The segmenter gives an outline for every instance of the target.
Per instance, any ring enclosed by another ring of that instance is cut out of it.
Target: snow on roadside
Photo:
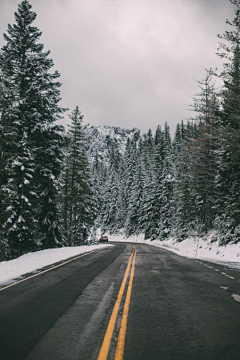
[[[185,240],[181,242],[177,242],[175,237],[170,238],[164,241],[156,240],[144,240],[144,234],[137,235],[139,236],[134,235],[127,238],[123,235],[111,235],[109,240],[112,241],[136,242],[149,244],[164,248],[173,252],[179,255],[191,258],[195,258],[219,264],[233,268],[240,269],[240,243],[236,244],[229,244],[225,246],[219,246],[219,241],[212,241],[216,236],[216,232],[210,232],[207,237],[200,238],[196,237],[190,237]]]
[[[43,267],[48,266],[60,261],[65,260],[74,256],[85,253],[95,250],[99,250],[105,247],[113,245],[107,244],[98,244],[96,245],[83,246],[75,247],[69,247],[49,249],[26,254],[18,258],[13,260],[5,261],[0,262],[0,285],[6,285],[12,283],[17,279],[21,279],[23,275],[28,273],[35,272]]]
[[[171,238],[165,241],[156,240],[152,241],[148,240],[144,240],[144,234],[134,235],[128,238],[123,235],[109,235],[109,241],[119,241],[145,243],[164,248],[182,256],[193,258],[195,258],[197,246],[198,245],[197,255],[196,258],[216,263],[236,269],[240,269],[240,244],[229,244],[225,246],[220,246],[218,241],[211,242],[214,237],[214,233],[210,233],[207,238],[196,238],[191,237],[181,242],[177,242],[175,238]],[[16,259],[7,261],[0,262],[0,286],[6,285],[12,283],[17,279],[21,279],[24,274],[35,272],[43,267],[51,265],[62,260],[95,250],[101,249],[107,246],[112,246],[109,244],[99,244],[97,245],[49,249],[26,254]]]

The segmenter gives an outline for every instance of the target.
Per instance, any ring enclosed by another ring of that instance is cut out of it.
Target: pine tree
[[[124,191],[123,195],[124,213],[124,221],[126,221],[128,216],[128,211],[130,204],[130,198],[132,197],[132,193],[134,184],[137,165],[138,160],[137,157],[137,145],[135,140],[132,140],[128,139],[127,144],[125,150],[123,161],[123,181]]]
[[[123,158],[120,152],[117,145],[111,145],[110,152],[109,164],[108,166],[105,185],[104,199],[102,208],[103,212],[103,216],[102,216],[104,227],[104,231],[108,230],[112,233],[116,232],[122,227],[125,222],[126,218],[125,189]]]
[[[128,236],[135,234],[140,234],[142,226],[141,221],[141,217],[140,215],[142,211],[143,203],[144,176],[143,171],[142,164],[140,158],[140,153],[138,152],[139,156],[134,167],[134,172],[131,192],[130,194],[128,208],[128,213],[126,223],[126,232]]]
[[[92,234],[97,231],[96,230],[96,229],[101,228],[101,209],[103,202],[104,197],[103,196],[104,189],[105,183],[105,175],[104,175],[106,171],[104,164],[99,160],[98,154],[97,154],[94,159],[94,160],[90,169],[91,177],[91,181],[93,189],[93,193],[95,208],[95,213],[96,213]],[[94,241],[96,240],[95,238]]]
[[[41,33],[37,28],[32,26],[37,14],[32,11],[28,0],[24,0],[18,7],[15,17],[16,23],[8,26],[8,34],[4,34],[5,44],[1,50],[0,59],[0,73],[1,89],[5,87],[5,95],[1,100],[1,134],[3,159],[2,163],[4,177],[2,181],[1,191],[4,196],[3,201],[3,208],[8,216],[6,222],[2,221],[3,231],[2,236],[6,236],[12,249],[12,257],[39,246],[48,247],[61,245],[61,237],[58,225],[58,215],[56,201],[57,196],[58,178],[61,168],[62,154],[61,150],[62,134],[62,127],[55,125],[55,121],[59,119],[64,110],[57,105],[60,100],[59,88],[61,85],[57,80],[60,75],[57,71],[50,74],[49,70],[53,67],[53,62],[49,57],[49,51],[44,52],[42,44],[38,43]],[[11,150],[9,150],[10,138],[14,137]]]
[[[220,76],[224,82],[222,96],[221,111],[219,112],[220,120],[220,128],[219,132],[220,144],[220,156],[218,170],[218,187],[220,192],[220,196],[218,200],[218,216],[216,221],[223,236],[223,242],[225,243],[232,240],[236,242],[240,240],[240,195],[239,191],[240,185],[240,0],[230,0],[235,6],[235,16],[232,22],[227,20],[227,24],[231,25],[233,30],[227,31],[218,37],[225,42],[219,44],[223,52],[218,54],[222,58],[227,61],[224,65],[224,69]]]
[[[86,153],[86,147],[85,130],[88,125],[83,125],[83,117],[77,105],[70,116],[72,122],[69,128],[69,141],[66,159],[65,160],[66,163],[64,180],[65,180],[63,192],[64,192],[64,214],[65,234],[68,244],[72,246],[80,245],[84,243],[89,235],[96,216],[94,208],[91,179],[89,165]]]
[[[14,115],[9,105],[13,102],[13,90],[6,75],[6,69],[0,67],[0,204],[1,202],[0,211],[0,221],[1,227],[8,219],[6,210],[7,206],[6,201],[6,195],[3,187],[7,182],[8,172],[8,165],[9,161],[17,151],[17,132],[13,125],[14,123]],[[11,253],[11,248],[7,237],[4,233],[4,231],[0,231],[0,259],[2,260],[8,257]],[[8,121],[9,118],[12,121]]]
[[[216,115],[218,107],[214,85],[211,76],[208,71],[203,81],[198,81],[200,92],[193,97],[194,103],[193,107],[197,115],[195,119],[197,123],[197,137],[189,138],[192,142],[190,149],[191,179],[197,195],[198,201],[197,205],[198,211],[198,219],[201,224],[202,229],[206,232],[212,229],[215,216],[214,212],[216,197],[216,183],[217,159],[216,155],[217,149],[217,119]]]
[[[160,233],[162,238],[165,238],[169,236],[171,232],[173,227],[174,207],[174,199],[175,173],[175,167],[173,153],[172,144],[169,127],[166,122],[164,130],[165,146],[165,155],[163,165],[163,170],[161,178],[162,189],[161,200],[160,202],[162,203],[161,212],[162,216],[161,216],[160,220],[162,220],[160,224]]]
[[[154,139],[152,135],[152,131],[150,129],[145,135],[144,133],[142,144],[141,143],[142,148],[140,154],[140,163],[141,169],[139,169],[142,176],[142,185],[143,187],[142,192],[141,207],[139,213],[139,228],[140,232],[144,233],[146,239],[151,238],[152,234],[152,220],[154,213],[153,214],[154,190],[155,177],[154,170]]]
[[[157,155],[155,158],[155,172],[156,176],[155,191],[155,199],[153,208],[154,212],[153,231],[154,237],[159,237],[162,239],[168,237],[172,229],[173,224],[172,223],[174,213],[174,209],[173,192],[175,179],[174,174],[174,168],[173,157],[172,144],[169,127],[167,123],[165,123],[164,131],[162,133],[162,138],[156,150]]]
[[[174,191],[174,201],[175,205],[174,226],[175,233],[179,241],[184,240],[189,235],[196,231],[197,221],[197,197],[194,185],[191,179],[191,157],[192,139],[196,134],[196,130],[194,129],[194,125],[189,122],[185,126],[182,121],[182,125],[178,127],[176,132],[174,141],[175,153],[176,175],[175,173],[176,181]]]

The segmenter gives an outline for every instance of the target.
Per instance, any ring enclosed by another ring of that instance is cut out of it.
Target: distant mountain
[[[119,149],[122,154],[124,153],[128,138],[129,139],[138,142],[142,135],[139,129],[134,128],[131,130],[118,127],[104,126],[92,126],[86,129],[87,145],[87,152],[91,161],[98,154],[100,160],[108,161],[111,146],[114,145],[118,146]]]

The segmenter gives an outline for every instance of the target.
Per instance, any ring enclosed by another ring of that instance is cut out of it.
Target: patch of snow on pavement
[[[5,261],[0,262],[0,285],[6,285],[14,282],[14,280],[19,279],[25,274],[30,273],[63,260],[85,253],[95,250],[99,250],[105,247],[113,245],[107,244],[99,244],[95,245],[73,247],[68,247],[49,249],[26,254],[18,258],[13,260]]]
[[[163,241],[157,240],[144,240],[144,236],[143,234],[127,237],[121,234],[117,235],[111,235],[109,241],[115,241],[134,242],[150,244],[156,246],[164,248],[177,254],[186,257],[199,259],[227,266],[231,268],[240,269],[240,243],[236,244],[229,244],[224,246],[220,246],[218,241],[213,241],[213,239],[217,237],[215,232],[211,232],[205,237],[190,237],[183,241],[179,242],[173,237]]]

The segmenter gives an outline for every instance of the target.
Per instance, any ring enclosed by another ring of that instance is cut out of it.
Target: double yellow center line
[[[133,280],[135,267],[136,248],[137,247],[133,246],[133,250],[129,260],[121,286],[118,295],[117,300],[114,306],[112,313],[105,335],[99,354],[98,359],[96,360],[107,360],[108,354],[113,332],[117,318],[118,313],[124,291],[130,270],[131,269],[130,277],[125,301],[121,323],[114,360],[122,360],[123,358],[124,349],[126,333],[128,313],[129,309]]]

